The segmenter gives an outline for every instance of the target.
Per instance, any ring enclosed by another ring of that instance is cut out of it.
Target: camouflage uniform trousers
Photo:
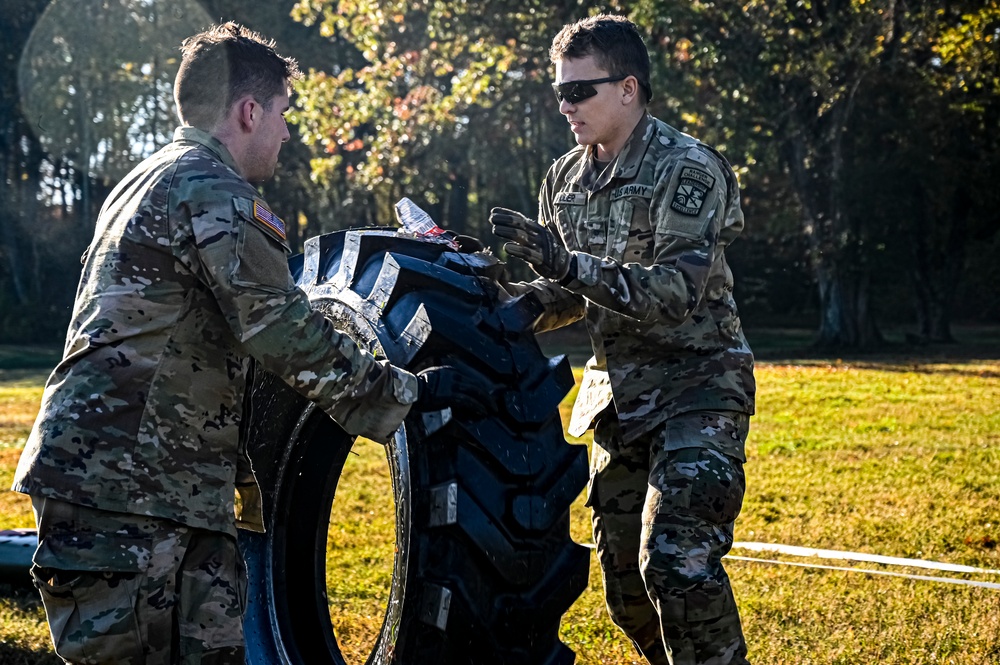
[[[741,413],[700,411],[682,414],[624,446],[613,408],[602,414],[596,426],[587,504],[592,508],[595,541],[603,575],[606,600],[610,616],[652,665],[747,665],[747,650],[730,582],[720,560],[732,547],[734,521],[741,509],[745,489],[744,446],[749,427],[749,416]]]
[[[234,538],[223,533],[187,527],[173,521],[100,510],[32,496],[40,544],[35,552],[31,573],[42,597],[56,653],[68,663],[84,665],[112,663],[126,665],[223,664],[243,665],[245,659],[242,620],[246,597],[246,571]]]

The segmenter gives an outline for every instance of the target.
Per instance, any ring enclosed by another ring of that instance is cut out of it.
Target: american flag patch
[[[275,232],[282,240],[286,239],[286,228],[285,223],[258,200],[253,200],[253,217],[258,221],[262,223]]]

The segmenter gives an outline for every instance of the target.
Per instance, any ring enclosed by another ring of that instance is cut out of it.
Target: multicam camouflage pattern
[[[720,559],[733,544],[733,523],[742,506],[744,446],[755,397],[752,353],[742,332],[725,250],[744,227],[736,176],[724,158],[711,148],[647,115],[642,119],[616,160],[605,166],[595,164],[593,147],[577,147],[550,168],[539,195],[539,221],[555,228],[575,260],[575,278],[560,286],[546,279],[509,287],[515,293],[533,292],[546,308],[535,330],[550,330],[585,317],[595,354],[587,366],[568,430],[577,437],[596,422],[588,504],[594,509],[594,531],[610,615],[653,665],[745,664],[746,648],[731,587]]]
[[[314,310],[290,277],[282,224],[251,185],[238,175],[231,155],[219,141],[193,127],[178,128],[174,142],[143,162],[114,189],[101,212],[93,242],[88,250],[62,360],[48,380],[38,416],[15,475],[13,490],[107,510],[172,519],[193,527],[234,533],[234,484],[248,491],[243,506],[257,507],[255,483],[238,437],[249,356],[319,405],[350,433],[384,440],[396,429],[417,397],[416,377],[373,357]],[[260,512],[243,510],[243,526],[261,529]]]
[[[172,521],[104,511],[48,499],[34,499],[40,542],[31,572],[43,600],[56,653],[67,661],[78,664],[167,665],[174,663],[244,663],[242,612],[246,602],[246,575],[234,538],[224,533],[189,528]]]
[[[593,474],[587,502],[592,508],[595,540],[604,578],[606,600],[611,617],[652,665],[745,665],[747,651],[731,586],[721,560],[733,544],[733,523],[741,509],[744,492],[743,449],[749,426],[749,416],[744,413],[688,412],[626,444],[612,409],[600,416],[596,427],[592,462]]]
[[[556,328],[585,316],[595,355],[587,368],[569,431],[578,437],[613,398],[626,442],[640,436],[679,413],[700,409],[754,413],[753,356],[743,334],[733,294],[733,278],[723,252],[744,228],[737,180],[729,164],[715,150],[647,115],[639,124],[615,162],[598,173],[590,149],[580,146],[561,158],[550,169],[539,194],[540,221],[553,225],[576,260],[577,278],[562,288],[547,280],[537,280],[528,286],[547,307],[535,328],[540,331]]]

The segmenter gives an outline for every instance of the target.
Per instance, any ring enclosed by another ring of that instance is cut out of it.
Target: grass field
[[[737,540],[793,545],[929,560],[998,571],[1000,564],[1000,350],[996,337],[976,338],[970,344],[895,352],[849,359],[792,358],[769,352],[758,365],[759,399],[748,447],[748,493],[737,526]],[[980,665],[1000,663],[1000,590],[858,572],[868,570],[1000,583],[1000,573],[945,573],[915,568],[734,550],[732,554],[758,560],[731,559],[728,563],[755,665],[801,664]],[[381,447],[361,441],[346,468],[335,506],[328,548],[331,612],[338,637],[351,663],[362,663],[380,623],[392,557],[392,506],[383,499],[391,493]],[[563,618],[562,636],[583,664],[621,665],[636,662],[629,644],[606,617],[596,561],[588,589]],[[23,665],[59,662],[51,655],[43,613],[33,591],[0,585],[0,664]],[[0,369],[0,486],[8,487],[22,444],[36,412],[44,370]],[[0,492],[0,528],[32,526],[29,503],[24,496]],[[573,507],[573,537],[589,543],[589,517],[580,498]],[[565,423],[575,390],[563,402]]]

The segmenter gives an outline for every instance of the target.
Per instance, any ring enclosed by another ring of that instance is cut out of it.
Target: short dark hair
[[[652,97],[650,78],[650,61],[647,49],[636,25],[623,15],[601,14],[576,21],[563,27],[553,40],[549,53],[552,62],[593,56],[599,66],[613,76],[635,76],[643,90],[647,104]]]
[[[287,91],[288,82],[300,76],[296,60],[276,54],[273,41],[235,22],[227,22],[185,39],[181,45],[182,59],[174,84],[174,99],[181,122],[202,129],[211,130],[220,122],[236,100],[248,94],[269,110],[275,96]]]

